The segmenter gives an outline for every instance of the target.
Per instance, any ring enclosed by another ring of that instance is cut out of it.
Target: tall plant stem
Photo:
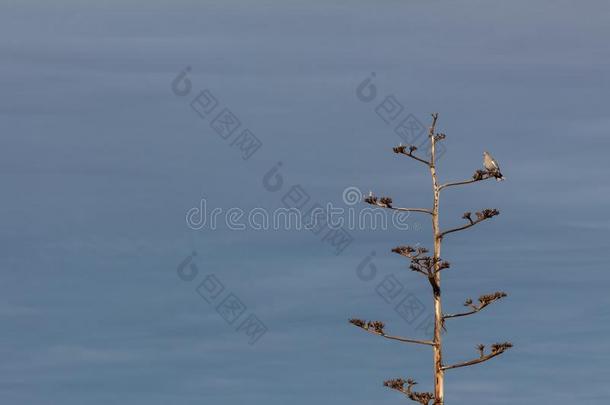
[[[442,362],[442,338],[441,334],[443,318],[441,294],[441,278],[439,270],[442,238],[439,223],[439,206],[440,188],[437,177],[436,169],[435,142],[435,130],[438,114],[436,113],[432,115],[433,119],[429,131],[431,157],[429,166],[433,185],[433,196],[432,223],[434,242],[434,271],[430,282],[433,288],[434,310],[434,335],[433,339],[434,365],[434,405],[444,405],[444,372]]]

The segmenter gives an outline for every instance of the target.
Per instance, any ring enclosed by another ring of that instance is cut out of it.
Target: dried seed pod
[[[402,391],[406,382],[406,381],[400,378],[396,379],[393,379],[385,381],[384,381],[383,385],[392,389]]]
[[[384,205],[389,208],[393,207],[392,206],[392,198],[388,197],[381,197],[379,201],[382,205]]]
[[[394,153],[405,153],[406,147],[401,144],[401,145],[394,147],[393,148]]]
[[[486,175],[488,175],[487,171],[481,170],[476,170],[472,177],[475,181],[483,180],[484,179]]]
[[[508,295],[503,291],[499,291],[491,294],[481,295],[478,299],[479,303],[484,304],[482,305],[487,305],[490,303],[505,297]]]
[[[365,328],[366,323],[365,321],[360,319],[355,319],[349,319],[349,322],[354,325],[358,327]]]
[[[384,329],[385,324],[383,322],[379,321],[369,321],[368,326],[368,327],[373,329],[374,331],[378,333],[383,334],[385,333],[383,329]]]
[[[508,342],[504,342],[502,343],[496,343],[491,346],[492,354],[501,353],[508,349],[513,347],[512,343]]]

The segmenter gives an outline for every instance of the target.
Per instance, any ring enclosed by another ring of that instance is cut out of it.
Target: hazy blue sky
[[[269,1],[155,1],[47,2],[5,0],[0,6],[0,134],[0,183],[4,192],[0,212],[0,401],[4,404],[267,404],[395,404],[406,400],[381,386],[384,379],[413,376],[426,390],[431,388],[431,354],[428,348],[402,345],[367,335],[347,324],[349,316],[386,320],[390,332],[423,338],[416,322],[407,323],[375,291],[379,283],[392,274],[430,310],[429,286],[389,250],[398,244],[430,244],[429,218],[413,216],[410,231],[352,231],[353,242],[340,254],[310,231],[194,230],[186,226],[185,213],[205,197],[210,207],[279,208],[287,188],[299,183],[315,202],[340,201],[347,185],[391,195],[397,203],[421,207],[430,203],[430,181],[425,168],[390,151],[402,139],[374,111],[379,102],[391,94],[405,106],[401,117],[412,114],[427,125],[430,111],[440,111],[439,129],[448,135],[439,169],[443,180],[467,178],[481,163],[482,150],[490,150],[500,162],[508,181],[481,183],[444,193],[441,220],[445,227],[460,224],[463,211],[496,206],[503,214],[490,221],[446,239],[443,256],[453,264],[444,277],[446,310],[459,310],[464,298],[503,289],[510,297],[475,316],[449,324],[445,358],[451,363],[475,357],[475,344],[511,340],[516,348],[496,360],[447,373],[447,404],[600,404],[610,402],[609,333],[610,186],[607,180],[610,121],[608,117],[610,5],[607,1]],[[227,108],[264,144],[248,161],[235,148],[192,110],[189,101],[206,88]],[[224,286],[248,307],[242,317],[231,326],[195,290],[208,274],[214,274]],[[249,314],[255,314],[269,330],[254,346],[237,326]],[[356,97],[356,87],[374,71],[378,98],[367,104]],[[355,268],[374,250],[378,274],[371,282],[358,279]],[[188,283],[178,277],[176,267],[194,250],[198,278]],[[263,176],[280,160],[284,186],[274,193],[263,187]],[[191,94],[181,97],[172,92],[171,81],[190,65]]]

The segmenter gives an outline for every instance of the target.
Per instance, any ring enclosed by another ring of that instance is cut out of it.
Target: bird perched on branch
[[[500,168],[496,160],[486,151],[483,154],[484,160],[483,158],[483,163],[485,168],[491,175],[495,177],[497,181],[501,181],[505,179],[501,173]]]

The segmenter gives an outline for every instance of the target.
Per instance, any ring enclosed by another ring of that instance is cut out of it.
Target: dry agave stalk
[[[394,206],[391,197],[376,197],[372,192],[363,200],[368,204],[379,207],[399,211],[424,213],[431,216],[433,235],[433,250],[430,256],[424,247],[401,246],[395,247],[392,251],[410,260],[410,269],[426,277],[432,288],[435,318],[433,339],[429,340],[421,340],[390,335],[386,333],[384,323],[380,321],[367,321],[359,319],[349,319],[350,323],[370,333],[392,340],[429,346],[433,349],[434,369],[434,392],[417,392],[412,390],[416,382],[412,379],[396,379],[385,381],[385,386],[403,393],[411,400],[427,405],[431,402],[435,405],[444,405],[444,376],[446,370],[469,366],[484,362],[503,353],[513,346],[510,342],[492,344],[487,352],[484,344],[477,345],[479,356],[471,360],[453,364],[444,364],[443,359],[443,344],[440,332],[445,329],[445,320],[474,314],[508,295],[502,291],[481,295],[476,303],[469,297],[463,305],[469,309],[464,312],[449,314],[443,312],[441,296],[441,271],[450,267],[449,263],[441,258],[441,247],[444,237],[449,234],[470,228],[499,214],[497,209],[484,209],[475,213],[465,212],[462,217],[467,222],[463,225],[442,231],[439,222],[439,201],[441,191],[449,187],[458,186],[501,177],[499,170],[476,170],[471,179],[440,184],[438,180],[436,169],[436,143],[446,139],[445,133],[436,133],[438,114],[434,113],[428,135],[430,145],[430,158],[416,155],[418,148],[412,145],[400,145],[392,149],[395,153],[407,156],[427,166],[432,177],[433,203],[432,208],[404,208]]]

